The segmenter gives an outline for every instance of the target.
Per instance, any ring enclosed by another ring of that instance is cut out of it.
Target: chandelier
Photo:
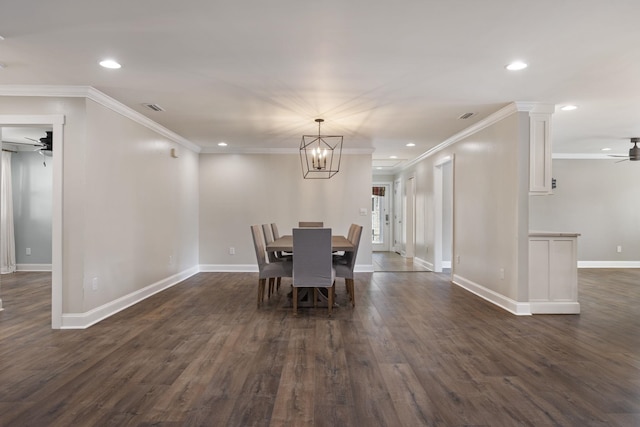
[[[343,136],[331,135],[321,135],[320,127],[324,120],[319,118],[314,121],[318,123],[318,135],[303,135],[300,147],[300,154],[303,176],[304,179],[328,179],[335,175],[339,170],[342,150]]]

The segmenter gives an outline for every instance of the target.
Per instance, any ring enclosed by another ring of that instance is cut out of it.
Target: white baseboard
[[[218,264],[199,264],[199,272],[253,272],[258,273],[258,268],[257,264],[232,264],[228,265]]]
[[[532,314],[580,314],[580,305],[578,302],[574,302],[542,301],[533,301],[529,303]]]
[[[431,263],[427,261],[417,257],[414,257],[413,260],[414,264],[416,264],[422,267],[426,268],[431,271],[435,270],[434,269],[434,265]]]
[[[203,264],[199,265],[199,272],[243,272],[258,273],[258,266],[255,264],[233,264],[229,265],[217,264]],[[374,270],[373,265],[356,264],[353,272],[373,272]]]
[[[580,268],[640,268],[640,261],[578,261],[577,265],[579,269]]]
[[[198,273],[198,267],[196,266],[182,272],[166,278],[101,306],[84,313],[63,313],[61,329],[85,329],[153,295],[169,288]]]
[[[38,271],[47,272],[51,272],[52,270],[52,265],[50,264],[16,264],[16,271],[34,272]]]
[[[532,315],[530,304],[529,302],[518,302],[496,292],[474,282],[466,279],[458,275],[454,275],[452,282],[457,285],[504,309],[516,315]]]

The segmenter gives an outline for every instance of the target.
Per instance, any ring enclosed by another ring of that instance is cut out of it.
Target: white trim
[[[199,264],[199,272],[237,272],[254,273],[258,273],[258,268],[257,264],[230,264],[226,265],[222,264]],[[362,264],[355,264],[354,272],[358,273],[359,272],[370,273],[374,272],[373,264],[368,265]]]
[[[580,314],[580,304],[577,302],[573,302],[569,301],[565,302],[553,301],[543,301],[537,302],[532,300],[529,304],[531,310],[531,314]]]
[[[237,272],[258,273],[259,271],[257,264],[232,264],[228,265],[218,264],[199,264],[199,272]]]
[[[52,270],[52,264],[18,264],[16,265],[17,271],[30,272],[51,272]]]
[[[453,283],[506,310],[516,315],[531,315],[530,302],[518,302],[474,282],[454,274],[452,282]]]
[[[442,261],[442,268],[445,269],[450,269],[452,265],[452,262],[450,261]]]
[[[577,264],[578,268],[640,268],[640,261],[578,261]]]
[[[200,152],[204,154],[274,154],[278,155],[287,154],[291,154],[300,155],[300,148],[266,148],[252,147],[248,148],[234,147],[226,147],[222,148],[216,147],[203,147]],[[354,155],[371,154],[374,152],[374,148],[345,148],[340,152],[345,155]]]
[[[198,267],[193,267],[182,272],[169,277],[110,302],[84,313],[67,313],[62,315],[62,324],[61,329],[85,329],[123,310],[136,304],[153,295],[169,288],[177,284],[198,273]]]
[[[434,265],[426,260],[416,257],[413,258],[413,263],[418,265],[419,266],[426,268],[430,271],[434,271]]]
[[[552,153],[552,159],[565,160],[595,160],[593,159],[602,160],[609,160],[618,161],[628,159],[628,154],[621,157],[613,157],[609,155],[597,153]]]
[[[63,86],[41,85],[0,85],[0,96],[22,96],[57,97],[85,97],[130,119],[183,146],[188,149],[197,153],[201,152],[201,148],[183,137],[177,134],[129,107],[90,86]]]
[[[496,123],[517,112],[544,113],[553,113],[555,110],[555,105],[542,103],[530,102],[512,102],[492,114],[468,127],[450,137],[441,143],[428,150],[414,159],[402,165],[397,171],[405,170],[439,151],[476,133]]]

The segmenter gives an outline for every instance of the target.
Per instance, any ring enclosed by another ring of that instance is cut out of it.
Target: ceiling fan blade
[[[6,141],[2,141],[2,143],[16,145],[28,146],[37,147],[45,147],[45,144],[43,144],[39,142],[36,141],[35,143],[25,142]]]

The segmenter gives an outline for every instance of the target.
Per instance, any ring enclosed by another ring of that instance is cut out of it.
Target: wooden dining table
[[[286,252],[293,252],[293,235],[284,235],[266,245],[266,250],[269,252],[279,251]],[[345,236],[339,235],[332,235],[332,251],[341,251],[350,252],[355,250],[354,246]]]
[[[293,235],[284,235],[266,245],[266,252],[293,252]],[[332,251],[340,251],[351,252],[355,250],[354,246],[345,236],[339,235],[332,235]],[[304,301],[305,297],[309,294],[310,288],[303,288],[302,292],[299,292],[299,298],[298,307],[310,307],[316,305],[310,300],[312,299],[308,297],[306,302]],[[325,307],[328,302],[327,296],[320,292],[318,294],[320,301],[320,307]],[[334,301],[334,307],[338,306]]]

